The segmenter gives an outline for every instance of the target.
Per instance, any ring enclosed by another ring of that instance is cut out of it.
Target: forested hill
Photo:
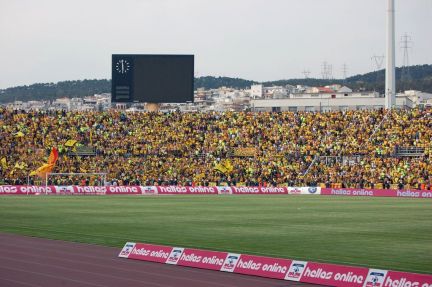
[[[39,83],[26,86],[21,86],[0,90],[0,103],[12,102],[16,100],[22,101],[41,100],[53,100],[57,98],[66,97],[72,98],[73,97],[77,97],[81,98],[87,96],[95,94],[106,93],[111,91],[111,81],[103,79],[104,80],[89,80],[67,81],[63,81],[56,83]]]
[[[262,83],[265,85],[296,85],[319,86],[323,86],[331,84],[340,84],[345,85],[355,90],[374,90],[384,94],[385,80],[385,70],[380,70],[378,71],[350,77],[345,80],[337,79],[331,80],[315,79],[311,78],[307,79],[296,79],[272,81]],[[432,93],[432,65],[417,65],[409,67],[410,80],[402,79],[402,68],[396,68],[397,87],[397,91],[403,91],[412,89]]]
[[[12,102],[16,100],[24,101],[37,100],[51,100],[62,97],[83,97],[99,93],[109,93],[111,90],[111,80],[101,79],[103,80],[88,80],[66,81],[55,83],[40,83],[27,86],[20,86],[0,90],[0,103]],[[379,71],[350,77],[345,80],[336,79],[330,80],[315,79],[311,78],[307,79],[295,79],[272,81],[262,83],[266,86],[281,85],[297,85],[322,86],[332,84],[341,84],[346,85],[355,90],[374,90],[384,93],[384,80],[385,74],[383,69]],[[432,65],[409,66],[410,80],[401,81],[402,72],[401,68],[396,68],[397,86],[398,91],[413,89],[432,93]],[[238,78],[205,76],[207,77],[195,78],[195,88],[215,89],[223,86],[244,89],[257,82]]]

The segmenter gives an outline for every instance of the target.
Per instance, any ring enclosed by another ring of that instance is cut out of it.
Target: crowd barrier
[[[355,287],[432,287],[432,275],[372,269],[360,267],[330,264],[260,256],[186,248],[139,243],[127,242],[118,256],[122,258],[155,262],[183,266],[242,274],[277,279],[332,286]]]
[[[250,194],[263,195],[269,194],[276,195],[325,195],[348,196],[387,197],[429,198],[432,198],[432,191],[428,190],[403,190],[381,189],[365,189],[343,188],[300,187],[251,187],[243,186],[239,187],[231,186],[216,186],[214,187],[200,186],[193,187],[189,186],[50,186],[0,185],[0,195],[38,195],[42,194],[65,195],[246,195]]]

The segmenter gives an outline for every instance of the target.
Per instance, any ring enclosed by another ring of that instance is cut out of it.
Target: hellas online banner
[[[361,267],[339,265],[260,256],[186,248],[139,243],[127,242],[121,251],[119,257],[130,259],[141,260],[211,270],[221,271],[277,279],[325,285],[330,286],[351,287],[432,287],[432,275],[372,269]]]
[[[49,186],[0,185],[0,195],[321,195],[373,197],[395,197],[418,198],[432,198],[432,191],[428,190],[402,190],[380,189],[325,188],[317,187],[269,187],[229,186],[55,186],[47,185]]]

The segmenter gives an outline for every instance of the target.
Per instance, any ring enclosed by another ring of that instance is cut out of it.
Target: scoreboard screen
[[[112,102],[134,102],[157,103],[178,103],[193,102],[194,84],[194,55],[141,55],[119,54],[112,54]]]

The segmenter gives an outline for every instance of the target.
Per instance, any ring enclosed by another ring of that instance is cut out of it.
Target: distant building
[[[300,111],[321,112],[341,110],[360,110],[385,108],[384,97],[375,92],[354,91],[348,87],[337,84],[321,87],[311,87],[299,85],[295,86],[290,85],[265,87],[261,84],[257,84],[248,89],[242,90],[226,87],[207,90],[200,88],[194,92],[195,103],[174,104],[160,104],[160,111],[177,111],[187,112],[198,111],[202,112],[209,111],[241,111],[245,110],[260,111]],[[18,110],[45,110],[88,111],[101,111],[112,108],[128,111],[140,112],[147,110],[143,103],[111,103],[111,96],[108,92],[82,98],[69,98],[65,97],[59,98],[50,103],[49,101],[31,101],[27,102],[17,101],[3,105],[8,108]],[[432,107],[432,94],[413,90],[409,90],[396,95],[396,108]]]
[[[263,97],[266,99],[277,99],[286,98],[289,94],[289,92],[286,87],[280,86],[273,86],[271,87],[264,87],[263,90]]]
[[[402,98],[406,97],[407,98],[413,102],[414,107],[424,108],[425,107],[430,107],[431,105],[432,98],[432,94],[414,90],[408,90],[403,93],[396,94],[396,98]]]
[[[259,99],[263,97],[263,85],[261,84],[257,84],[259,85],[252,85],[251,87],[250,94],[253,100],[254,99]]]
[[[359,110],[384,108],[385,103],[383,98],[376,92],[354,92],[347,87],[343,87],[339,85],[331,85],[333,86],[307,88],[304,93],[292,93],[287,98],[255,99],[251,100],[251,109],[254,111],[297,111],[320,112],[343,110]],[[396,106],[399,108],[414,108],[413,100],[407,97],[398,97],[396,100]]]
[[[15,102],[7,104],[5,104],[5,107],[9,109],[16,110],[33,110],[37,111],[44,110],[46,105],[46,103],[42,101],[30,101],[26,102],[20,101],[15,101]]]

